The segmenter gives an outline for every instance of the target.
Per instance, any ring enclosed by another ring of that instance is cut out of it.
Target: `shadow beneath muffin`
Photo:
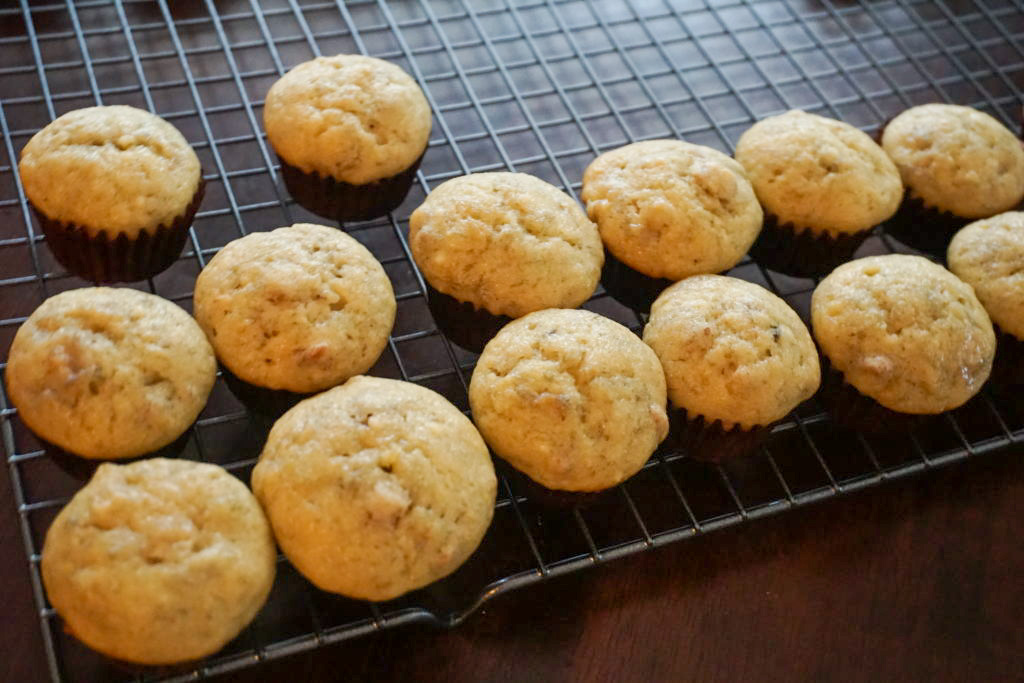
[[[79,481],[89,481],[100,464],[109,463],[123,465],[149,458],[176,458],[180,456],[188,444],[192,432],[191,427],[171,443],[157,450],[131,458],[109,459],[94,459],[82,457],[68,451],[37,436],[47,457],[62,470]]]
[[[468,351],[479,354],[489,341],[497,334],[500,329],[513,320],[507,316],[496,316],[483,309],[477,309],[470,303],[460,301],[435,289],[427,283],[426,288],[426,298],[428,307],[439,330],[451,341]]]
[[[254,415],[275,420],[301,401],[316,394],[314,393],[297,393],[285,390],[276,390],[251,384],[240,378],[221,364],[220,369],[226,385],[235,397]]]
[[[664,290],[673,284],[672,280],[650,277],[633,269],[618,259],[609,251],[605,249],[605,258],[600,279],[602,285],[608,294],[620,303],[640,313],[647,313],[653,303]]]
[[[528,476],[513,467],[499,457],[495,456],[494,460],[496,472],[507,481],[514,495],[524,497],[539,509],[547,511],[571,511],[575,509],[584,509],[601,500],[617,487],[615,486],[597,491],[571,491],[550,489],[536,482]]]

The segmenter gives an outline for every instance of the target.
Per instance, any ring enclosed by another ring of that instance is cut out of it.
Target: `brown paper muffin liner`
[[[833,236],[828,233],[816,234],[808,229],[798,233],[792,223],[779,223],[779,219],[773,214],[766,214],[762,230],[749,252],[751,257],[763,266],[775,271],[798,277],[820,277],[828,274],[838,266],[852,258],[854,253],[871,233],[870,229],[856,233]]]
[[[1024,341],[1006,332],[995,326],[997,338],[997,348],[989,383],[990,387],[995,394],[1002,396],[1012,394],[1013,400],[1019,400],[1024,383]]]
[[[818,397],[837,425],[872,436],[906,433],[921,425],[933,416],[903,413],[886,408],[873,399],[863,394],[845,380],[844,375],[836,369],[823,356],[821,360],[822,376],[822,385]]]
[[[960,217],[949,212],[928,206],[919,198],[912,197],[908,189],[896,214],[884,224],[885,232],[911,247],[930,254],[944,258],[949,244],[956,232],[973,220]]]
[[[228,388],[249,411],[257,415],[275,419],[280,416],[301,401],[316,394],[314,393],[297,393],[285,390],[277,390],[252,384],[240,378],[221,364],[220,369],[223,377]]]
[[[772,429],[771,425],[757,425],[746,431],[738,425],[726,430],[720,420],[708,421],[701,415],[692,415],[683,408],[670,410],[670,446],[683,450],[687,455],[696,460],[715,463],[749,454],[762,445],[770,436]]]
[[[354,185],[314,172],[308,173],[288,163],[278,155],[284,181],[289,193],[301,206],[323,217],[340,222],[367,220],[385,215],[399,206],[409,192],[425,152],[412,165],[398,174],[362,185]]]
[[[616,487],[595,491],[573,491],[550,489],[538,483],[525,474],[508,464],[507,468],[502,468],[502,473],[508,480],[513,489],[525,496],[528,500],[539,508],[544,510],[561,511],[586,508],[604,497]]]
[[[604,252],[604,263],[600,278],[601,283],[608,294],[619,302],[628,307],[642,313],[648,312],[654,301],[666,288],[673,284],[671,280],[651,277],[635,270],[618,259],[606,248]]]
[[[75,454],[47,441],[37,436],[47,457],[65,472],[77,480],[85,482],[90,479],[101,464],[110,463],[125,465],[144,459],[155,457],[168,458],[176,458],[183,452],[191,436],[191,425],[172,442],[154,451],[136,456],[116,459],[100,459],[86,458]]]
[[[427,284],[427,304],[438,327],[449,339],[464,349],[479,354],[490,339],[494,337],[501,328],[512,321],[512,317],[495,315],[483,309],[476,308],[473,304],[460,301],[439,291]]]
[[[50,249],[59,263],[72,274],[96,283],[137,281],[151,277],[168,268],[180,255],[188,236],[188,232],[205,192],[205,181],[201,177],[197,189],[185,211],[166,226],[158,226],[154,231],[142,230],[133,239],[121,233],[112,239],[103,231],[92,237],[83,226],[50,219],[36,207],[32,206]]]

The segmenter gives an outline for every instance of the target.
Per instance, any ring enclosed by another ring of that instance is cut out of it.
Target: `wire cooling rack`
[[[292,0],[22,2],[0,8],[0,348],[5,359],[16,328],[46,296],[87,284],[64,273],[51,257],[26,204],[16,171],[17,154],[30,136],[60,113],[95,104],[129,104],[156,112],[181,129],[200,155],[209,185],[185,253],[169,270],[141,286],[190,308],[195,275],[220,247],[243,234],[316,218],[290,201],[261,128],[261,101],[272,82],[293,65],[321,54],[362,52],[397,62],[422,83],[434,113],[433,135],[415,187],[402,207],[389,218],[344,226],[384,264],[399,300],[397,322],[387,350],[371,374],[409,380],[432,388],[467,410],[466,386],[476,356],[454,344],[434,323],[405,239],[408,215],[433,186],[467,172],[506,169],[532,173],[577,195],[584,167],[599,152],[642,138],[677,137],[727,151],[753,121],[794,107],[842,119],[870,131],[909,105],[946,100],[983,109],[1016,128],[1024,81],[1024,5],[1004,0],[797,1],[595,0],[419,0],[328,2]],[[908,436],[881,439],[839,431],[813,399],[780,424],[759,454],[719,466],[698,463],[666,447],[637,476],[587,507],[558,510],[539,504],[517,479],[503,475],[492,527],[478,552],[453,577],[394,601],[373,605],[317,592],[282,559],[271,600],[253,624],[217,655],[197,665],[164,670],[132,670],[96,655],[64,633],[41,588],[38,566],[43,535],[58,510],[86,480],[82,465],[48,454],[1,395],[2,435],[51,674],[55,680],[195,679],[413,621],[454,625],[494,594],[637,552],[1024,441],[1024,406],[986,393]],[[270,423],[247,412],[219,377],[209,404],[180,445],[182,457],[220,463],[246,480]],[[770,272],[747,260],[731,273],[778,291],[805,319],[814,282]],[[600,289],[587,307],[639,330],[644,318]],[[860,254],[909,250],[880,229],[865,244]]]

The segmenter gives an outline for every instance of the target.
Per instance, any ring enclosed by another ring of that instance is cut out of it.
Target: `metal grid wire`
[[[199,153],[209,186],[184,254],[169,270],[141,286],[190,308],[194,278],[223,244],[249,232],[316,218],[290,201],[261,128],[261,100],[272,82],[293,65],[321,54],[360,52],[397,62],[423,85],[435,117],[432,138],[414,189],[402,207],[389,218],[344,226],[385,265],[398,297],[398,318],[388,349],[371,374],[411,380],[439,391],[463,409],[475,355],[455,346],[434,324],[405,238],[408,215],[430,189],[448,178],[475,171],[509,169],[536,175],[576,195],[584,166],[599,153],[636,140],[674,136],[730,152],[739,134],[756,120],[794,107],[820,112],[871,131],[908,105],[944,100],[981,108],[1014,127],[1024,88],[1024,5],[1009,0],[871,1],[636,0],[436,0],[356,1],[232,0],[185,3],[94,0],[21,3],[0,11],[0,346],[4,360],[18,325],[48,295],[87,284],[65,274],[49,254],[25,201],[16,170],[17,152],[40,127],[65,111],[95,104],[130,104],[156,112],[180,128]],[[1024,409],[983,395],[908,437],[881,439],[839,434],[814,399],[798,408],[757,455],[718,466],[700,464],[672,450],[660,450],[638,475],[589,507],[560,511],[538,506],[513,478],[502,477],[494,522],[480,549],[457,574],[424,590],[381,605],[351,601],[315,590],[282,559],[272,597],[256,622],[220,653],[195,669],[129,671],[92,653],[65,634],[43,594],[38,569],[42,536],[57,511],[84,482],[87,471],[46,453],[0,394],[2,434],[52,677],[67,680],[202,677],[412,621],[454,625],[494,594],[674,541],[1024,441]],[[246,480],[270,424],[246,412],[219,378],[209,404],[183,441],[181,457],[220,463]],[[771,287],[806,318],[813,281],[780,275],[745,260],[730,274]],[[585,306],[639,330],[644,318],[600,290]],[[879,229],[860,254],[909,250]]]

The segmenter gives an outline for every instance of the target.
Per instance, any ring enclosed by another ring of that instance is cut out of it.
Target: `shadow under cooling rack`
[[[317,218],[290,201],[261,127],[263,96],[284,70],[320,54],[361,52],[397,62],[422,84],[434,113],[433,134],[415,186],[404,204],[388,218],[343,226],[382,262],[395,288],[399,311],[389,347],[370,374],[418,382],[468,411],[466,385],[477,356],[454,343],[435,324],[406,241],[408,215],[434,186],[452,177],[475,171],[513,170],[537,175],[576,196],[585,166],[600,152],[637,140],[673,136],[730,153],[740,134],[756,120],[796,107],[839,118],[870,132],[910,105],[941,100],[978,107],[1017,129],[1024,84],[1024,3],[1005,0],[775,1],[619,0],[416,0],[328,2],[285,0],[22,2],[0,8],[0,351],[5,361],[16,328],[46,296],[87,284],[67,275],[53,260],[28,208],[16,171],[17,153],[42,125],[69,110],[97,104],[129,104],[156,112],[179,128],[198,152],[206,174],[207,194],[180,260],[142,287],[190,308],[195,276],[219,247],[244,234]],[[268,606],[234,642],[199,666],[137,671],[96,655],[67,635],[43,595],[38,566],[43,535],[59,509],[83,484],[88,472],[49,456],[0,393],[0,425],[52,676],[56,680],[193,679],[410,622],[454,625],[493,595],[647,549],[1017,444],[1024,440],[1024,405],[987,391],[910,435],[882,439],[839,430],[813,398],[795,411],[756,455],[717,466],[700,463],[668,448],[658,452],[638,475],[583,508],[553,509],[539,503],[503,465],[494,521],[479,551],[454,576],[392,602],[374,604],[348,600],[315,590],[282,559]],[[219,377],[208,405],[181,444],[181,456],[221,464],[246,481],[270,424],[247,413]],[[770,287],[806,318],[814,280],[787,277],[746,259],[729,274]],[[637,330],[646,319],[601,289],[585,306]],[[883,225],[857,254],[913,251],[887,234]]]

